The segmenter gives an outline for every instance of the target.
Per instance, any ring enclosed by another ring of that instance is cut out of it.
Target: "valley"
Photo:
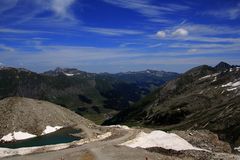
[[[100,124],[105,120],[111,117],[120,111],[128,107],[133,103],[137,101],[150,92],[166,82],[179,76],[179,74],[170,72],[158,71],[151,71],[149,70],[145,71],[124,73],[112,74],[105,73],[99,74],[83,72],[76,69],[66,69],[57,68],[54,70],[45,72],[41,74],[30,71],[26,69],[6,67],[2,67],[0,70],[0,99],[7,97],[16,96],[32,98],[49,101],[67,108],[99,124]]]

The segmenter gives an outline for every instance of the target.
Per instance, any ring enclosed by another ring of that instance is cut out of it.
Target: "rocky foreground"
[[[219,159],[234,160],[240,159],[240,156],[233,154],[233,150],[229,144],[219,140],[217,135],[205,130],[170,131],[171,133],[162,131],[143,128],[129,128],[126,126],[99,126],[66,109],[48,102],[16,97],[0,100],[1,125],[1,137],[12,132],[19,131],[37,135],[41,134],[46,126],[64,126],[62,127],[74,126],[80,128],[85,134],[83,139],[69,143],[45,146],[25,148],[13,149],[0,148],[0,157],[4,160],[132,160],[141,159],[146,160],[167,159],[171,160],[174,159],[200,159],[198,160]]]
[[[132,129],[120,126],[113,126],[109,127],[103,127],[109,134],[105,137],[97,139],[93,141],[90,140],[78,145],[72,145],[63,149],[60,144],[58,149],[52,151],[48,150],[48,147],[43,147],[25,155],[3,158],[3,160],[124,160],[134,160],[139,159],[158,160],[162,159],[171,160],[181,159],[188,160],[208,160],[212,159],[231,160],[236,160],[240,159],[240,156],[233,154],[230,145],[224,142],[220,141],[216,135],[208,131],[177,131],[170,133],[159,131],[153,131],[149,129]]]

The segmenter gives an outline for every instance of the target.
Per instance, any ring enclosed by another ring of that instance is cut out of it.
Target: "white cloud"
[[[55,14],[58,16],[62,18],[68,18],[72,19],[72,15],[70,13],[69,9],[73,3],[76,1],[74,0],[52,0],[51,7]]]
[[[178,28],[180,29],[176,29],[172,34],[173,36],[177,36],[182,37],[188,36],[189,32],[187,30],[183,28]]]
[[[156,34],[157,37],[160,38],[165,38],[166,37],[166,33],[163,31],[158,31]]]
[[[189,35],[189,31],[187,29],[183,28],[179,28],[175,29],[175,26],[173,29],[169,29],[163,30],[158,31],[155,35],[157,38],[163,38],[170,39],[178,37],[187,37]]]

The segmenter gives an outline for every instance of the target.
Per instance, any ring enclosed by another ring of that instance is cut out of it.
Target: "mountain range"
[[[107,73],[90,73],[70,68],[57,68],[54,70],[47,71],[43,73],[36,73],[23,68],[0,67],[0,99],[13,96],[16,96],[32,98],[49,101],[63,106],[98,123],[99,123],[115,114],[119,111],[129,107],[133,103],[139,100],[153,90],[166,82],[179,76],[179,74],[170,72],[146,70],[146,71],[111,74]]]

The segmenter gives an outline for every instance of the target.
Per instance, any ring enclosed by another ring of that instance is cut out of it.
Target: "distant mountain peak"
[[[225,62],[221,62],[215,66],[215,69],[220,70],[228,69],[232,67],[231,65]]]
[[[25,68],[15,68],[2,65],[0,65],[0,70],[15,70],[19,72],[33,72]]]
[[[54,76],[63,75],[70,76],[79,75],[85,73],[87,73],[82,71],[81,71],[75,68],[64,68],[58,67],[53,70],[47,71],[42,74],[44,74]]]
[[[165,71],[161,71],[163,70],[159,71],[150,69],[145,70],[146,73],[157,73],[155,72],[161,73],[165,73]]]

